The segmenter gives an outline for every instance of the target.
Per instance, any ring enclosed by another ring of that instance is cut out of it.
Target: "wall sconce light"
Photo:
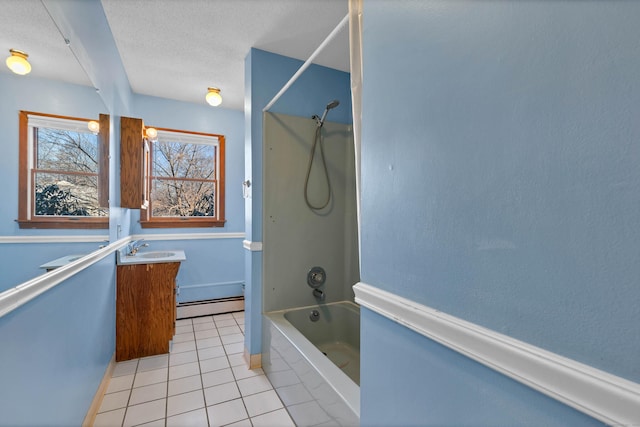
[[[148,139],[152,141],[155,141],[157,138],[158,133],[157,129],[156,129],[152,127],[148,127],[146,128],[145,129],[145,134]]]
[[[220,89],[211,87],[209,87],[205,98],[206,98],[207,103],[211,105],[212,106],[219,106],[222,102],[222,98],[220,94]]]
[[[100,127],[98,122],[93,120],[88,122],[88,128],[93,134],[97,134],[99,133],[99,129]]]
[[[10,49],[10,56],[6,60],[6,64],[9,69],[13,72],[17,74],[22,75],[28,74],[31,70],[31,65],[27,60],[28,54],[19,50],[14,49]]]

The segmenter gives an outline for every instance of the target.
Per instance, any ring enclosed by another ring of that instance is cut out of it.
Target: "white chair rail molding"
[[[362,306],[375,312],[505,375],[592,417],[611,425],[622,426],[640,425],[640,385],[630,381],[493,331],[364,283],[354,284],[355,300]]]

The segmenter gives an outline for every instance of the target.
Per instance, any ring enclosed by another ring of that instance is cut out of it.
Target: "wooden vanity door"
[[[141,264],[117,266],[116,330],[116,361],[120,361],[160,354],[169,353],[169,342],[174,334],[176,309],[175,292],[175,279],[181,263],[172,263]]]

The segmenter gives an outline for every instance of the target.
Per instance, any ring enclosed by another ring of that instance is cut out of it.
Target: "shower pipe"
[[[263,109],[262,112],[267,112],[298,78],[309,66],[318,54],[324,49],[326,45],[330,43],[349,21],[349,15],[347,14],[327,37],[290,79],[274,97]]]

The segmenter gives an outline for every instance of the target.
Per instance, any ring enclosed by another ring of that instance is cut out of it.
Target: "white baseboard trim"
[[[622,378],[490,330],[364,283],[358,283],[353,287],[356,302],[365,307],[511,378],[607,424],[621,426],[640,425],[640,384]]]
[[[193,318],[196,317],[207,316],[224,313],[244,311],[244,297],[232,297],[212,300],[178,304],[176,314],[177,312],[177,319]]]
[[[248,250],[253,252],[254,251],[258,252],[262,251],[263,246],[262,242],[253,242],[248,240],[244,240],[243,243],[243,247]]]

